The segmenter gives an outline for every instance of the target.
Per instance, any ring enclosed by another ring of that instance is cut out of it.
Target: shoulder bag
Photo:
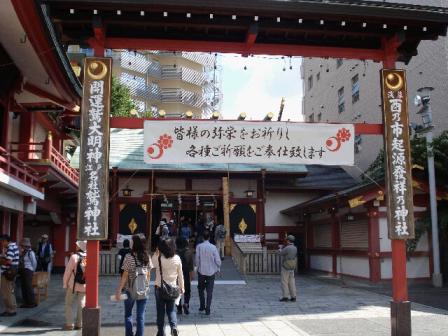
[[[163,280],[163,274],[161,262],[161,255],[159,255],[158,259],[161,278],[161,285],[160,289],[161,297],[166,300],[173,300],[177,299],[180,295],[180,290],[178,286],[176,285],[174,286],[167,283]]]

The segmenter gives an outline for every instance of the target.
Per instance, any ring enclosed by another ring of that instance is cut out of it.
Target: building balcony
[[[181,89],[175,89],[165,88],[161,90],[161,101],[164,103],[179,103],[187,105],[198,108],[203,108],[205,101],[202,95],[196,93]]]
[[[162,66],[162,79],[169,80],[169,79],[180,80],[191,84],[196,85],[201,87],[208,84],[206,73],[200,72],[184,67]]]
[[[79,172],[75,169],[71,167],[69,161],[54,147],[52,141],[51,134],[50,132],[47,138],[44,142],[36,142],[22,143],[12,142],[11,145],[12,149],[11,152],[27,165],[33,168],[39,175],[41,183],[45,184],[45,187],[66,195],[72,195],[77,193],[79,182]]]
[[[159,51],[152,51],[153,54],[164,56],[179,57],[181,57],[202,65],[205,67],[212,68],[214,65],[215,59],[214,55],[208,53],[192,52],[179,52]]]
[[[42,200],[44,197],[41,186],[38,172],[21,160],[13,156],[4,148],[0,146],[0,185],[3,185],[7,188],[21,194],[31,196]]]

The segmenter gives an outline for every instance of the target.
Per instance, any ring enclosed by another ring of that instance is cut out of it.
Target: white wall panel
[[[332,256],[318,255],[311,255],[310,258],[310,267],[311,269],[324,271],[331,272],[332,270]]]

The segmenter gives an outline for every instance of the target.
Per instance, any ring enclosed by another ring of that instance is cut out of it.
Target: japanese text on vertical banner
[[[107,239],[108,197],[108,189],[107,185],[108,177],[109,112],[110,104],[111,59],[105,58],[86,58],[84,70],[84,81],[82,119],[81,144],[78,221],[78,239],[97,240]]]
[[[386,168],[388,188],[388,211],[389,237],[392,239],[409,239],[414,237],[414,225],[413,202],[410,150],[409,129],[409,121],[407,103],[406,76],[404,70],[382,70],[383,102],[383,107],[385,126],[386,156]]]

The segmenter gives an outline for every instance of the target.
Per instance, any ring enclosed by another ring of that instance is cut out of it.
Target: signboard
[[[151,120],[144,123],[144,161],[149,164],[167,164],[236,163],[256,164],[263,163],[341,165],[354,165],[354,126],[350,124],[335,124],[276,122],[221,121],[203,120]]]
[[[86,58],[84,65],[84,75],[82,113],[79,192],[78,203],[78,224],[77,237],[81,240],[104,240],[108,238],[108,204],[109,200],[108,187],[108,181],[109,169],[108,165],[109,147],[109,126],[110,104],[111,72],[112,62],[110,58]]]
[[[413,195],[412,184],[409,130],[409,123],[406,78],[405,70],[381,70],[384,127],[385,149],[386,180],[388,189],[387,194],[389,237],[391,239],[411,239],[415,237],[414,228]]]
[[[235,234],[234,237],[234,241],[238,243],[260,243],[261,241],[261,236],[256,234],[254,235],[241,235]]]

